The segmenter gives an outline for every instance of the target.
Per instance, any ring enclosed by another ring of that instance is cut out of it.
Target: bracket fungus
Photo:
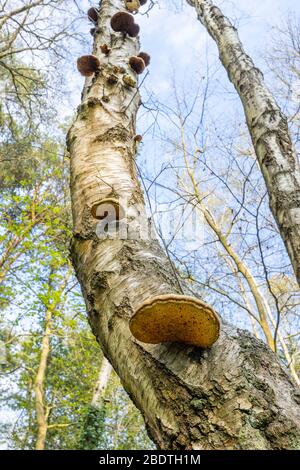
[[[121,32],[125,34],[128,34],[128,29],[129,31],[133,24],[134,26],[134,17],[130,14],[126,12],[118,12],[112,16],[111,21],[111,25],[112,29],[116,32]]]
[[[141,74],[145,69],[145,64],[144,60],[140,57],[136,56],[132,56],[131,58],[130,56],[129,63],[130,67],[138,74]]]
[[[103,54],[107,56],[107,54],[108,56],[111,50],[111,48],[109,48],[107,44],[102,44],[104,45],[100,45],[100,49]]]
[[[142,135],[135,135],[133,141],[134,139],[134,142],[138,143],[142,142],[143,139]]]
[[[147,2],[147,0],[139,0],[141,6],[145,5]]]
[[[131,319],[129,324],[131,332],[136,339],[145,343],[157,344],[167,342],[179,342],[203,348],[208,348],[219,338],[220,322],[218,316],[211,307],[199,299],[182,295],[162,295],[151,298],[138,307]]]
[[[129,26],[128,31],[128,35],[133,38],[133,37],[137,37],[139,33],[140,29],[139,25],[135,23],[133,23],[133,24]]]
[[[150,62],[150,55],[145,52],[140,52],[137,57],[138,57],[142,58],[144,62],[146,67],[149,66]]]
[[[93,74],[99,70],[100,66],[100,62],[98,58],[96,56],[92,55],[84,55],[86,56],[82,56],[77,59],[77,66],[78,70],[81,74],[82,75],[86,77],[92,76]]]
[[[125,217],[125,211],[116,199],[112,198],[106,198],[96,203],[92,206],[91,213],[94,218],[98,220],[105,220],[108,222],[117,222]]]
[[[88,11],[87,13],[88,17],[89,20],[94,23],[97,23],[98,19],[98,11],[95,7],[91,7]]]

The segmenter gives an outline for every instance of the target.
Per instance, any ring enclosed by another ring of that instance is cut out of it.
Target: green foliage
[[[92,405],[87,408],[84,418],[83,417],[82,429],[79,441],[79,449],[88,450],[93,450],[98,449],[105,448],[105,418],[106,412],[104,404],[99,408]]]

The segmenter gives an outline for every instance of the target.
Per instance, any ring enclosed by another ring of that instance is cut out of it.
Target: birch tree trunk
[[[99,406],[99,404],[101,405],[100,401],[105,392],[110,377],[112,372],[112,366],[104,356],[101,366],[93,395],[91,403],[91,405],[95,407]]]
[[[182,294],[174,269],[156,239],[138,236],[138,226],[148,227],[142,192],[135,172],[135,121],[140,100],[137,88],[125,85],[123,70],[135,81],[135,76],[128,66],[128,58],[139,50],[138,40],[113,33],[110,27],[110,16],[125,8],[122,0],[102,0],[93,53],[98,57],[102,65],[100,72],[86,80],[77,116],[69,132],[67,140],[71,159],[71,186],[74,229],[71,250],[73,261],[86,303],[90,325],[105,355],[116,371],[130,396],[143,415],[149,434],[160,449],[292,449],[300,446],[300,396],[290,378],[280,365],[276,356],[266,345],[246,332],[223,323],[219,340],[208,351],[182,344],[146,345],[135,340],[130,333],[128,322],[138,304],[158,294]],[[127,218],[128,237],[102,239],[96,234],[97,222],[91,214],[92,205],[107,197],[121,198]],[[104,42],[112,49],[107,58],[99,51]]]
[[[268,191],[270,208],[277,223],[282,238],[284,242],[292,264],[299,284],[300,284],[300,168],[296,153],[290,138],[287,121],[275,100],[265,84],[262,73],[255,66],[252,60],[245,52],[241,43],[236,29],[211,0],[187,0],[188,4],[195,7],[199,19],[216,43],[221,61],[227,72],[230,80],[236,89],[243,105],[248,128],[265,182]]]

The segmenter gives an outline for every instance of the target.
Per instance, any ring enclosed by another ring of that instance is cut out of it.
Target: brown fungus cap
[[[106,55],[108,55],[110,53],[111,49],[112,48],[109,48],[107,44],[104,44],[100,46],[101,52]]]
[[[220,323],[219,318],[212,308],[199,299],[181,295],[162,295],[153,298],[139,306],[130,321],[130,331],[136,339],[142,342],[155,344],[167,342],[177,342],[184,343],[204,348],[210,347],[219,337]]]
[[[139,25],[135,23],[131,24],[133,25],[130,25],[127,32],[130,37],[137,37],[139,33],[140,29]]]
[[[150,55],[144,52],[140,52],[138,55],[138,57],[142,58],[144,61],[146,68],[150,63]]]
[[[92,22],[97,23],[98,19],[98,10],[96,8],[92,7],[88,10],[87,15],[88,15],[88,19]]]
[[[90,55],[84,55],[86,56],[82,56],[77,59],[77,66],[78,70],[81,74],[82,75],[87,77],[92,75],[99,70],[100,66],[100,62],[98,58],[96,56]]]
[[[129,62],[130,67],[138,74],[141,74],[145,69],[145,64],[143,59],[139,57],[135,56],[131,56],[133,57],[130,57]]]
[[[118,12],[112,16],[111,21],[111,25],[112,29],[116,32],[129,33],[130,27],[131,29],[134,24],[134,17],[130,14],[126,12]]]

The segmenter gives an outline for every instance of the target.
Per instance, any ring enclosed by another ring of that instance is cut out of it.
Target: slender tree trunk
[[[211,0],[187,0],[188,4],[195,7],[199,19],[216,43],[219,51],[220,59],[239,95],[243,105],[249,131],[269,195],[270,206],[291,261],[299,284],[300,284],[300,169],[296,153],[290,138],[287,121],[275,100],[265,84],[262,73],[255,66],[252,60],[244,51],[236,29]]]
[[[94,52],[102,63],[101,72],[87,79],[77,116],[68,135],[68,143],[71,159],[71,185],[74,234],[71,250],[73,261],[83,292],[92,329],[106,356],[118,374],[125,388],[143,415],[150,435],[160,449],[273,449],[296,448],[300,443],[300,397],[287,373],[281,367],[275,354],[262,342],[257,340],[248,333],[223,323],[219,340],[208,351],[181,344],[146,345],[135,340],[130,333],[128,322],[138,304],[158,294],[180,293],[176,276],[167,257],[155,239],[138,236],[137,223],[147,225],[142,192],[135,173],[135,122],[139,101],[138,89],[125,86],[122,72],[114,66],[123,67],[132,79],[136,79],[128,64],[128,58],[138,52],[138,41],[112,32],[109,18],[119,10],[125,10],[122,0],[101,0],[98,31],[95,37]],[[91,207],[101,199],[112,196],[128,203],[125,208],[129,230],[129,237],[103,240],[96,235],[96,222],[91,213]],[[112,48],[108,59],[100,53],[100,45],[106,43]],[[118,79],[117,83],[109,78],[113,72]]]
[[[52,312],[51,309],[47,309],[45,317],[45,328],[42,340],[39,366],[35,380],[34,387],[36,409],[37,429],[37,436],[35,450],[44,450],[45,446],[48,424],[47,416],[47,412],[44,401],[44,383],[46,375],[47,363],[50,351],[50,340],[52,316]]]
[[[99,406],[100,401],[105,392],[112,371],[112,367],[108,360],[104,357],[102,362],[101,367],[96,384],[91,404],[93,407]]]
[[[51,346],[50,342],[53,317],[53,313],[58,306],[61,300],[60,297],[66,286],[72,269],[69,269],[64,278],[56,293],[59,294],[57,300],[45,306],[46,308],[44,330],[40,351],[40,358],[37,373],[34,382],[34,387],[33,387],[35,399],[35,405],[37,425],[37,437],[35,447],[36,450],[44,450],[46,442],[47,432],[50,427],[59,427],[58,423],[54,425],[49,425],[49,407],[47,407],[45,397],[45,383],[47,371],[47,364],[51,350]],[[53,285],[51,278],[53,272],[51,269],[49,279],[49,291],[50,295]]]

